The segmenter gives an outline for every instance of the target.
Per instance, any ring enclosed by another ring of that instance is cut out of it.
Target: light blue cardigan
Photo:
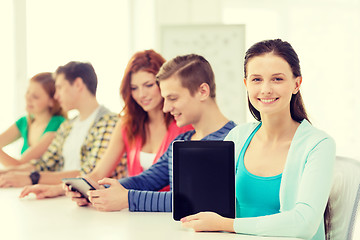
[[[268,236],[275,236],[294,237],[315,240],[325,240],[323,215],[328,199],[331,187],[335,157],[335,142],[330,136],[312,126],[307,120],[303,120],[296,132],[292,141],[288,154],[282,177],[280,188],[280,213],[266,216],[249,218],[236,218],[234,222],[234,230],[238,233]],[[224,139],[235,143],[235,160],[238,161],[241,149],[250,135],[261,122],[243,124],[236,127]]]

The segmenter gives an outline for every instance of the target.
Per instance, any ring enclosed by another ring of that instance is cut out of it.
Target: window
[[[122,105],[120,101],[119,89],[123,73],[130,54],[129,49],[129,31],[128,0],[109,0],[103,1],[91,0],[54,0],[50,1],[44,0],[32,0],[26,1],[27,7],[27,57],[28,79],[40,72],[49,71],[54,72],[58,66],[63,65],[70,61],[84,61],[92,63],[98,76],[98,84],[97,97],[100,103],[104,105],[114,112],[120,112]]]

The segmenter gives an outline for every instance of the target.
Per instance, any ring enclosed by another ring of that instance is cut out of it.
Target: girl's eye
[[[135,87],[131,87],[131,91],[134,91],[138,88]]]
[[[152,84],[147,84],[146,87],[150,88],[150,87],[154,86],[153,82]]]
[[[254,82],[258,82],[262,80],[259,78],[255,78],[251,80]]]
[[[282,81],[284,79],[280,78],[275,78],[275,81]]]

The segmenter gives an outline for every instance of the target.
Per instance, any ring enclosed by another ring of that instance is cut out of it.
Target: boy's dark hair
[[[72,85],[76,78],[80,77],[83,81],[87,88],[91,93],[92,95],[96,96],[97,82],[97,76],[93,67],[90,63],[86,63],[80,62],[72,61],[63,66],[59,66],[56,71],[55,75],[64,74],[66,81],[67,79]]]

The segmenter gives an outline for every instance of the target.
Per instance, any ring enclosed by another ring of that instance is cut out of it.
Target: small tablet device
[[[96,190],[96,188],[92,185],[84,178],[63,178],[62,180],[66,185],[71,186],[71,190],[79,192],[84,198],[88,199],[88,197],[87,192],[90,190]]]
[[[204,211],[210,211],[215,212],[225,217],[235,218],[235,172],[234,149],[234,143],[231,141],[175,141],[173,144],[173,216],[174,220],[179,220],[184,217],[193,214]]]

